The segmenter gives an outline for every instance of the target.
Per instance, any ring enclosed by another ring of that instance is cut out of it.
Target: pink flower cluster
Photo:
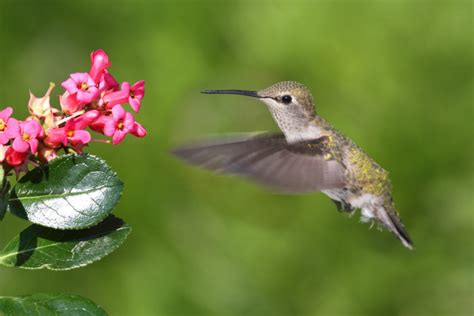
[[[133,114],[125,110],[123,106],[128,103],[133,111],[138,112],[145,92],[143,79],[132,85],[128,82],[119,83],[107,70],[111,64],[107,55],[103,50],[98,50],[91,53],[91,67],[89,72],[71,74],[69,78],[62,83],[62,87],[66,90],[59,97],[61,110],[54,108],[50,105],[50,94],[55,85],[51,83],[45,96],[38,98],[31,93],[28,107],[30,115],[23,121],[19,121],[11,117],[13,111],[10,106],[0,111],[0,160],[5,170],[26,171],[28,162],[48,161],[56,157],[60,149],[81,153],[84,146],[93,140],[91,135],[87,128],[101,134],[110,137],[113,144],[119,144],[128,133],[138,137],[143,137],[147,134],[145,128],[135,121]],[[96,141],[109,142],[109,140],[95,139]]]

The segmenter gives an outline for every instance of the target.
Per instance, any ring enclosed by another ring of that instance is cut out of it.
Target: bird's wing
[[[217,141],[177,148],[171,152],[183,160],[191,164],[200,166],[206,169],[246,176],[260,183],[271,187],[279,191],[297,193],[312,192],[343,187],[345,182],[345,169],[337,160],[323,158],[327,151],[324,137],[318,139],[291,144],[287,143],[284,135],[259,134],[251,136]]]

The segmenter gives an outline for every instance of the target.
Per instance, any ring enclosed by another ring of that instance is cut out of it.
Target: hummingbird
[[[203,94],[232,94],[257,98],[265,104],[282,133],[277,134],[260,133],[211,141],[176,148],[171,152],[182,160],[209,170],[244,176],[273,189],[285,193],[299,193],[322,192],[334,202],[339,211],[353,214],[356,209],[360,209],[362,222],[370,222],[393,233],[406,248],[413,249],[413,243],[399,216],[391,194],[391,183],[387,172],[350,139],[339,132],[317,113],[312,95],[303,84],[292,81],[282,81],[260,91],[238,90],[204,90]]]

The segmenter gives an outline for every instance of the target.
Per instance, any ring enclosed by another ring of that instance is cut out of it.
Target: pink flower
[[[99,111],[93,110],[89,111],[77,118],[71,119],[67,121],[65,127],[56,128],[52,128],[47,131],[47,136],[44,142],[48,147],[56,148],[62,145],[66,146],[70,145],[77,149],[81,149],[83,146],[91,141],[91,137],[90,133],[84,130],[88,126],[99,116]]]
[[[89,127],[94,131],[99,133],[104,134],[104,127],[107,122],[111,120],[113,120],[112,116],[107,114],[102,114],[93,122],[91,123]]]
[[[107,121],[104,126],[104,134],[107,136],[112,136],[112,143],[117,144],[123,140],[126,135],[132,131],[135,122],[132,114],[124,110],[121,105],[116,105],[112,110],[112,119]]]
[[[135,121],[132,130],[130,131],[133,135],[141,138],[146,136],[147,132],[145,128],[139,123]]]
[[[95,82],[88,73],[72,73],[68,79],[62,83],[62,87],[67,90],[68,93],[72,95],[76,95],[78,101],[82,102],[84,104],[91,103],[98,96],[99,92]]]
[[[36,121],[31,119],[23,122],[16,121],[13,126],[15,133],[14,139],[12,144],[12,148],[17,152],[24,153],[31,149],[31,153],[36,153],[38,145],[38,137],[42,137],[44,133],[42,126]],[[19,128],[15,127],[18,123]]]
[[[107,55],[104,50],[100,49],[99,50],[93,51],[90,56],[91,58],[91,68],[89,72],[90,76],[97,85],[100,81],[104,73],[105,69],[109,67],[112,64],[109,62],[109,58]]]
[[[71,94],[67,91],[66,90],[63,94],[59,96],[60,104],[62,109],[65,113],[70,115],[76,112],[82,110],[83,106],[85,105],[81,102],[77,100],[76,94]]]
[[[128,82],[123,82],[121,85],[121,90],[119,91],[111,92],[104,94],[104,95],[101,101],[106,109],[112,109],[115,105],[122,104],[128,101],[129,100],[130,92],[130,86]]]
[[[82,115],[74,119],[75,128],[78,129],[85,129],[85,128],[90,126],[90,124],[96,120],[100,115],[99,111],[95,110],[89,110]]]
[[[54,128],[49,130],[47,138],[45,140],[45,144],[50,147],[55,148],[59,147],[61,144],[65,146],[69,144],[74,147],[78,145],[84,145],[90,142],[91,138],[90,133],[84,130],[76,130],[73,125],[72,120],[67,122],[66,126],[61,128]],[[67,123],[71,122],[70,124]]]
[[[9,165],[14,166],[18,166],[24,163],[29,153],[25,152],[19,152],[15,151],[12,147],[8,147],[5,154],[5,159]]]
[[[68,142],[67,136],[67,132],[64,126],[60,128],[51,128],[47,130],[47,136],[44,141],[45,145],[52,148],[57,148],[61,146],[62,144],[66,146]]]
[[[141,104],[141,100],[144,96],[145,91],[144,88],[145,80],[141,80],[137,82],[130,88],[130,96],[128,101],[134,111],[137,112],[139,111]]]
[[[75,122],[71,120],[74,124],[71,123],[70,125],[66,124],[65,128],[66,132],[67,141],[70,143],[72,147],[79,151],[81,151],[82,147],[91,141],[91,136],[89,132],[82,129],[75,129],[80,126],[75,126]]]
[[[116,90],[119,88],[119,84],[116,80],[110,73],[105,70],[103,75],[100,80],[99,85],[99,91],[101,92],[111,90]]]
[[[18,123],[17,123],[16,119],[10,118],[11,114],[13,113],[13,109],[10,107],[8,107],[0,111],[0,144],[5,144],[12,138],[16,135],[16,131],[18,127]]]

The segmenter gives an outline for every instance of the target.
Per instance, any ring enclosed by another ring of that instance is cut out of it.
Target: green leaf
[[[64,155],[53,160],[47,165],[33,169],[20,179],[11,192],[9,203],[10,209],[12,213],[33,223],[48,227],[60,229],[78,229],[93,226],[108,216],[120,198],[123,188],[123,184],[107,164],[103,160],[91,155]]]
[[[23,231],[6,245],[4,249],[0,251],[0,264],[28,269],[68,270],[84,266],[101,259],[115,250],[123,243],[131,231],[131,227],[120,219],[110,215],[106,220],[91,228],[80,230],[57,230],[37,225],[31,225]]]
[[[8,206],[10,183],[6,178],[3,178],[3,180],[0,180],[1,182],[0,195],[0,220],[2,220],[4,216]],[[4,170],[3,169],[0,165],[0,170]]]
[[[0,297],[0,314],[5,316],[28,315],[48,316],[75,315],[75,316],[84,315],[88,316],[93,315],[98,316],[107,314],[103,309],[90,300],[77,295],[59,294],[46,294],[40,293],[26,296],[12,297]]]

